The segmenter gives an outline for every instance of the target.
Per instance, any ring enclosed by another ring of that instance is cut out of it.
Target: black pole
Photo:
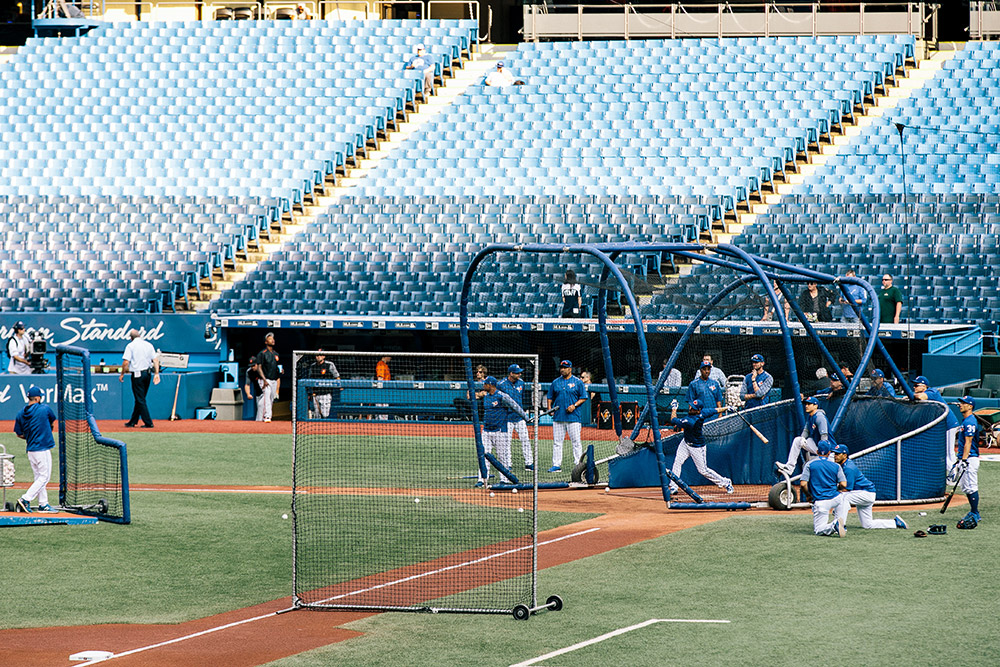
[[[905,171],[906,167],[904,133],[906,126],[902,123],[896,122],[895,126],[899,134],[900,142],[900,157],[902,172],[902,184],[904,208],[903,215],[903,225],[906,242],[906,258],[913,258],[913,240],[911,232],[911,222],[909,196]],[[909,304],[907,308],[907,355],[906,369],[910,380],[913,376],[911,355],[912,339],[911,323],[913,310],[911,301],[913,297],[913,285],[908,266],[907,273],[905,303]]]

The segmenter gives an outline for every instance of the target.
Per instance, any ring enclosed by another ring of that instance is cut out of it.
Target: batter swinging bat
[[[761,431],[760,431],[745,418],[740,412],[736,411],[736,413],[752,431],[756,437],[760,440],[765,444],[769,444],[769,439],[764,436]]]
[[[943,505],[940,511],[941,514],[944,514],[956,492],[967,469],[968,468],[963,467],[950,493],[945,500]],[[957,462],[956,465],[960,465]]]

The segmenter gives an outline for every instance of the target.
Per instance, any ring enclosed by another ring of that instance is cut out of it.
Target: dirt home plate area
[[[159,625],[107,624],[103,625],[0,630],[0,664],[22,667],[47,667],[88,664],[70,660],[70,656],[90,649],[116,654],[106,663],[124,667],[174,667],[178,665],[211,665],[215,667],[251,667],[359,636],[358,632],[338,627],[373,614],[366,612],[321,612],[299,611],[277,614],[292,607],[291,596],[179,624]],[[538,533],[540,570],[723,519],[733,513],[725,511],[665,511],[658,488],[625,490],[585,489],[569,491],[540,491],[539,511],[601,514],[598,517]],[[253,422],[199,422],[195,428],[190,421],[156,424],[163,432],[259,432],[290,433],[289,423],[258,424]],[[290,487],[262,486],[229,486],[133,484],[133,492],[178,492],[291,493]],[[421,489],[424,495],[448,495],[448,490]],[[809,514],[808,509],[774,514]],[[102,429],[112,432],[113,424],[101,424]],[[773,513],[754,509],[754,513]]]

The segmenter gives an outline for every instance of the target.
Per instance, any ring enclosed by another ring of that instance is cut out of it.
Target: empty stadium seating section
[[[422,315],[455,314],[464,267],[478,249],[490,242],[690,241],[711,238],[714,221],[733,215],[802,163],[807,151],[855,118],[914,62],[914,40],[908,37],[873,36],[523,44],[505,60],[524,85],[501,90],[475,85],[374,168],[367,178],[211,304],[214,311]],[[34,40],[0,71],[0,129],[3,310],[154,310],[180,308],[312,194],[334,181],[358,151],[365,151],[417,101],[423,79],[401,67],[417,43],[425,43],[445,71],[473,45],[476,26],[456,21],[314,22],[219,22],[114,26],[78,39]],[[1000,212],[995,89],[1000,89],[1000,47],[975,42],[883,120],[875,123],[733,241],[751,251],[838,274],[852,265],[866,278],[885,272],[907,274],[910,300],[905,316],[922,322],[995,320],[1000,311],[995,259]],[[523,315],[553,316],[561,257],[521,267],[523,288],[506,297],[524,303]],[[895,122],[926,128],[946,126],[961,132],[907,131],[906,205]],[[631,271],[658,279],[676,270],[664,256],[632,259]],[[678,302],[654,297],[650,314],[664,317],[690,315]]]

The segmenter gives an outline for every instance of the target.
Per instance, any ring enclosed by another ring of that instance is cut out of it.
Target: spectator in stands
[[[23,322],[19,321],[13,325],[13,333],[8,341],[6,350],[9,360],[7,373],[18,375],[26,375],[31,374],[32,370],[29,361],[29,357],[32,347],[32,343],[30,337],[27,333]]]
[[[426,98],[433,93],[435,78],[435,65],[432,59],[426,53],[425,47],[422,44],[417,46],[415,56],[406,64],[405,69],[412,70],[418,70],[422,72],[424,84],[423,89],[423,93]]]
[[[778,284],[775,280],[772,285],[778,299],[778,303],[783,305],[786,319],[789,317],[790,311],[790,305],[785,301],[784,296],[778,286]],[[773,319],[774,314],[772,305],[769,299],[765,296],[764,312],[762,317],[762,321],[769,321]]]
[[[873,369],[871,375],[873,385],[868,392],[868,396],[886,397],[895,398],[896,394],[891,384],[885,382],[885,376],[883,371],[879,369]]]
[[[146,397],[150,383],[159,384],[160,380],[159,356],[156,350],[149,342],[141,338],[140,331],[133,329],[128,333],[132,341],[124,348],[122,367],[118,379],[123,383],[126,372],[131,374],[131,386],[134,398],[134,407],[129,421],[125,423],[125,427],[135,427],[140,419],[143,423],[142,428],[153,428],[153,423],[147,406]]]
[[[867,303],[867,291],[862,287],[858,285],[847,285],[846,290],[850,296],[850,300],[845,299],[843,295],[840,297],[839,302],[842,306],[842,320],[845,322],[854,322],[858,320],[858,317],[851,305],[851,303],[855,304],[859,310]],[[855,277],[857,273],[852,269],[848,269],[845,273],[845,277]]]
[[[702,362],[695,374],[694,379],[698,379],[702,372],[705,363],[707,363],[710,369],[708,378],[718,383],[719,387],[724,390],[727,384],[727,375],[719,368],[714,366],[713,359],[711,355],[706,352],[703,356]]]
[[[664,386],[670,388],[678,388],[682,386],[682,374],[677,368],[671,368],[667,376]],[[662,369],[666,370],[668,360],[664,358],[663,362]]]
[[[827,369],[824,367],[818,367],[815,372],[816,378],[812,388],[811,394],[827,394],[831,389],[831,381]]]
[[[505,87],[513,85],[522,85],[524,82],[515,79],[509,69],[505,69],[505,64],[502,60],[497,63],[496,69],[488,74],[485,80],[485,85],[495,87]]]
[[[568,269],[565,273],[563,284],[561,286],[561,294],[563,303],[562,318],[576,318],[581,317],[582,300],[581,287],[577,282],[575,273],[572,269]]]
[[[880,309],[880,323],[899,323],[903,299],[903,295],[899,289],[893,285],[893,277],[886,273],[882,278],[881,287],[878,293],[878,297]]]
[[[819,288],[817,282],[809,282],[799,295],[798,300],[798,304],[804,313],[808,321],[813,322],[827,322],[832,321],[831,308],[832,302],[832,298],[828,290],[824,288]]]
[[[257,412],[256,421],[272,422],[272,408],[279,395],[280,385],[279,356],[275,351],[275,336],[270,332],[265,335],[265,348],[256,356],[255,360],[258,367],[258,386],[260,390],[257,401]]]
[[[304,5],[298,4],[296,7],[296,11],[295,18],[299,20],[312,20],[312,15],[308,11]]]

